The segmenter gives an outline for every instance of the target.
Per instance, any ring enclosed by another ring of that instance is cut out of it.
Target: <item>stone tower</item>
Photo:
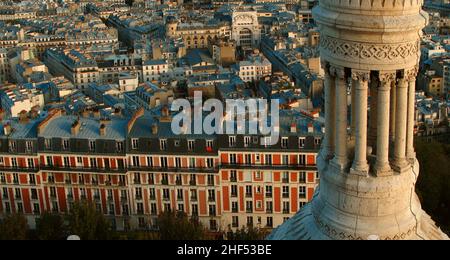
[[[420,40],[421,30],[427,23],[427,14],[421,10],[422,0],[321,0],[312,12],[320,30],[320,46],[322,65],[325,70],[325,98],[326,128],[325,139],[318,160],[318,165],[321,181],[312,201],[292,218],[272,232],[268,239],[449,239],[422,209],[414,188],[419,172],[419,166],[413,149],[415,84],[420,52]],[[351,92],[351,99],[346,98]]]

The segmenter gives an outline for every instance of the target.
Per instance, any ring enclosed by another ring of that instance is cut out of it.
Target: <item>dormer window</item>
[[[45,146],[45,149],[50,150],[52,145],[52,140],[48,138],[47,139],[46,138],[44,142]]]
[[[193,151],[195,146],[195,140],[188,140],[188,151]]]
[[[68,150],[69,148],[69,139],[64,139],[63,138],[62,143],[63,150]]]
[[[160,142],[160,149],[163,151],[167,150],[167,140],[165,139],[161,139]]]
[[[93,152],[94,150],[95,152],[96,146],[96,141],[94,140],[89,140],[89,151]]]
[[[134,150],[138,149],[138,139],[131,139],[131,145],[133,150]]]

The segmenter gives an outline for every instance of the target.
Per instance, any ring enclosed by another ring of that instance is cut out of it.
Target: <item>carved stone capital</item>
[[[352,71],[351,76],[353,80],[367,82],[365,81],[369,81],[370,76],[370,72],[369,71],[365,71],[355,70],[352,69]]]
[[[341,80],[344,80],[345,76],[345,72],[343,67],[342,67],[331,65],[330,68],[330,74]]]
[[[404,77],[406,81],[415,81],[416,79],[416,78],[418,71],[418,66],[414,66],[413,68],[405,69],[404,73]]]
[[[379,79],[382,84],[380,85],[390,85],[390,83],[396,79],[396,72],[392,71],[388,71],[386,72],[380,72],[379,77]]]

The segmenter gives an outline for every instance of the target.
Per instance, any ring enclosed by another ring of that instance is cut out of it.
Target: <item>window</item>
[[[282,164],[285,165],[289,165],[289,155],[282,155]]]
[[[246,201],[246,212],[248,213],[252,213],[253,211],[253,205],[252,201]]]
[[[305,137],[300,137],[299,140],[299,148],[304,148],[305,146]]]
[[[191,205],[192,211],[192,215],[194,216],[198,216],[198,206],[197,204],[193,204]]]
[[[69,148],[69,139],[63,139],[62,142],[62,146],[63,150],[68,150]]]
[[[182,203],[178,204],[178,211],[183,212],[184,212],[184,204],[180,204]]]
[[[229,136],[229,147],[235,147],[236,145],[236,136]]]
[[[18,204],[17,202],[17,212],[19,213],[23,213],[24,212],[23,209],[23,204],[19,202]]]
[[[183,189],[177,189],[177,200],[181,200],[182,202],[183,198]]]
[[[238,213],[239,209],[238,208],[238,202],[234,202],[236,201],[232,202],[232,208],[231,206],[232,209],[233,214],[234,213]]]
[[[289,172],[283,172],[282,175],[282,182],[285,183],[289,183]]]
[[[315,145],[320,145],[321,143],[321,138],[316,137],[314,140]]]
[[[147,166],[149,167],[153,167],[153,158],[151,156],[147,156]]]
[[[231,197],[237,197],[238,195],[238,190],[237,185],[231,185]]]
[[[299,186],[299,198],[306,198],[306,187],[304,186]]]
[[[170,194],[169,189],[163,189],[163,199],[165,200],[169,200],[170,198]]]
[[[160,160],[162,161],[160,161],[161,163],[160,164],[162,168],[167,168],[168,166],[168,158],[166,157],[161,157]]]
[[[212,149],[213,147],[213,140],[206,140],[206,147],[208,151]]]
[[[3,188],[2,191],[2,196],[4,199],[8,199],[9,197],[8,193],[8,189],[7,188]]]
[[[21,189],[20,188],[16,188],[15,191],[15,198],[19,200],[22,198],[21,193]]]
[[[196,189],[192,189],[190,192],[191,195],[190,199],[194,201],[198,200],[197,199],[197,190]]]
[[[299,157],[299,161],[298,159],[299,165],[306,165],[306,155],[304,154],[300,154]]]
[[[299,183],[306,183],[306,172],[300,172],[299,175]]]
[[[194,151],[195,145],[195,140],[188,140],[188,151]]]
[[[212,216],[216,216],[216,206],[214,205],[209,205],[209,215]]]
[[[54,187],[50,187],[50,197],[55,198],[57,197],[56,192],[56,188]]]
[[[262,177],[262,173],[260,171],[256,171],[255,174],[255,179],[256,179],[260,180]]]
[[[38,198],[38,194],[36,189],[31,189],[31,199],[33,200],[37,200]]]
[[[6,182],[6,178],[5,173],[0,173],[0,183],[5,184]]]
[[[299,202],[299,209],[302,209],[306,204],[306,202]]]
[[[36,178],[34,174],[29,174],[29,183],[33,185],[36,184]]]
[[[89,140],[89,151],[93,152],[94,150],[95,152],[96,146],[96,141],[94,140]]]
[[[97,162],[96,158],[90,158],[90,167],[93,168],[97,168]]]
[[[134,150],[138,149],[138,139],[135,138],[131,140],[132,147],[130,147]]]
[[[134,173],[134,178],[133,180],[134,184],[141,184],[141,177],[139,172],[135,172],[137,173]]]
[[[282,189],[282,197],[285,198],[289,198],[289,186],[283,186]]]
[[[270,154],[266,154],[265,157],[265,165],[272,165],[272,155]]]
[[[266,204],[266,213],[272,213],[273,211],[273,202],[271,201],[267,201]]]
[[[64,157],[63,160],[63,166],[68,167],[70,166],[70,161],[69,157]]]
[[[281,147],[284,148],[288,148],[288,138],[287,137],[283,137],[281,140]]]
[[[230,159],[229,157],[230,164],[237,164],[237,158],[236,154],[231,154],[229,155]]]
[[[267,217],[267,219],[266,223],[267,227],[271,227],[269,228],[273,227],[273,217]]]
[[[13,173],[13,183],[15,184],[19,184],[19,175],[17,173]],[[50,174],[49,175],[50,177]]]
[[[157,215],[157,204],[155,203],[151,203],[150,211],[152,215]]]
[[[33,149],[33,142],[31,141],[26,141],[26,148],[27,152],[31,152]]]
[[[52,142],[52,140],[47,138],[44,140],[44,145],[46,150],[51,150]]]
[[[54,175],[51,173],[49,173],[47,177],[47,182],[50,183],[54,183],[55,181]]]
[[[238,216],[232,216],[232,227],[236,227],[235,228],[239,227],[239,220]]]
[[[214,202],[215,200],[215,190],[208,190],[208,201],[210,202]]]
[[[252,197],[252,186],[251,185],[247,185],[245,191],[246,189],[246,197]]]
[[[252,163],[252,158],[251,154],[245,154],[244,156],[245,164],[247,165],[251,165]]]
[[[135,196],[137,200],[143,199],[142,198],[142,188],[138,187],[139,188],[135,188]]]
[[[160,142],[160,150],[164,151],[167,150],[167,140],[165,139],[161,139]]]
[[[284,201],[283,204],[283,212],[284,214],[288,214],[290,211],[290,203],[288,201]]]
[[[265,194],[266,198],[272,198],[272,186],[266,186],[265,190]]]
[[[13,167],[17,168],[18,166],[17,158],[12,158],[11,161],[12,167]]]
[[[253,217],[252,216],[248,216],[247,219],[247,226],[253,226]]]
[[[116,144],[116,151],[118,152],[122,152],[124,150],[123,147],[123,142],[119,141],[117,141]]]
[[[249,147],[251,143],[251,137],[249,136],[245,136],[244,139],[244,147]]]
[[[132,162],[133,166],[138,167],[140,166],[140,161],[139,156],[132,156]]]
[[[214,159],[212,158],[207,158],[206,161],[207,168],[214,168]]]
[[[181,158],[180,157],[176,157],[175,160],[175,167],[177,168],[181,168]]]
[[[141,216],[144,212],[144,210],[143,203],[137,203],[137,214],[141,214]],[[142,226],[141,224],[143,223],[140,223],[140,226]]]
[[[190,158],[189,165],[190,168],[195,168],[196,166],[196,158]]]
[[[17,146],[15,141],[9,141],[9,147],[10,151],[16,151]]]
[[[230,182],[237,182],[237,171],[235,170],[231,170],[230,173]]]

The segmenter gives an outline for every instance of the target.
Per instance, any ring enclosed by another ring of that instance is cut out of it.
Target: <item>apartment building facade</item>
[[[173,135],[170,130],[171,120],[166,109],[160,119],[155,119],[139,109],[131,119],[122,118],[102,119],[97,113],[83,117],[64,115],[64,111],[54,110],[44,119],[35,119],[22,122],[11,120],[4,124],[0,141],[0,215],[12,213],[24,213],[33,228],[37,217],[47,210],[64,214],[69,211],[74,202],[85,199],[90,201],[112,221],[114,227],[119,230],[155,228],[158,214],[167,210],[184,211],[190,216],[197,216],[211,231],[234,229],[247,225],[269,228],[276,227],[292,216],[311,198],[318,181],[315,159],[320,145],[320,133],[308,133],[304,136],[291,128],[280,140],[279,144],[273,147],[263,146],[257,142],[258,136],[198,135]]]

